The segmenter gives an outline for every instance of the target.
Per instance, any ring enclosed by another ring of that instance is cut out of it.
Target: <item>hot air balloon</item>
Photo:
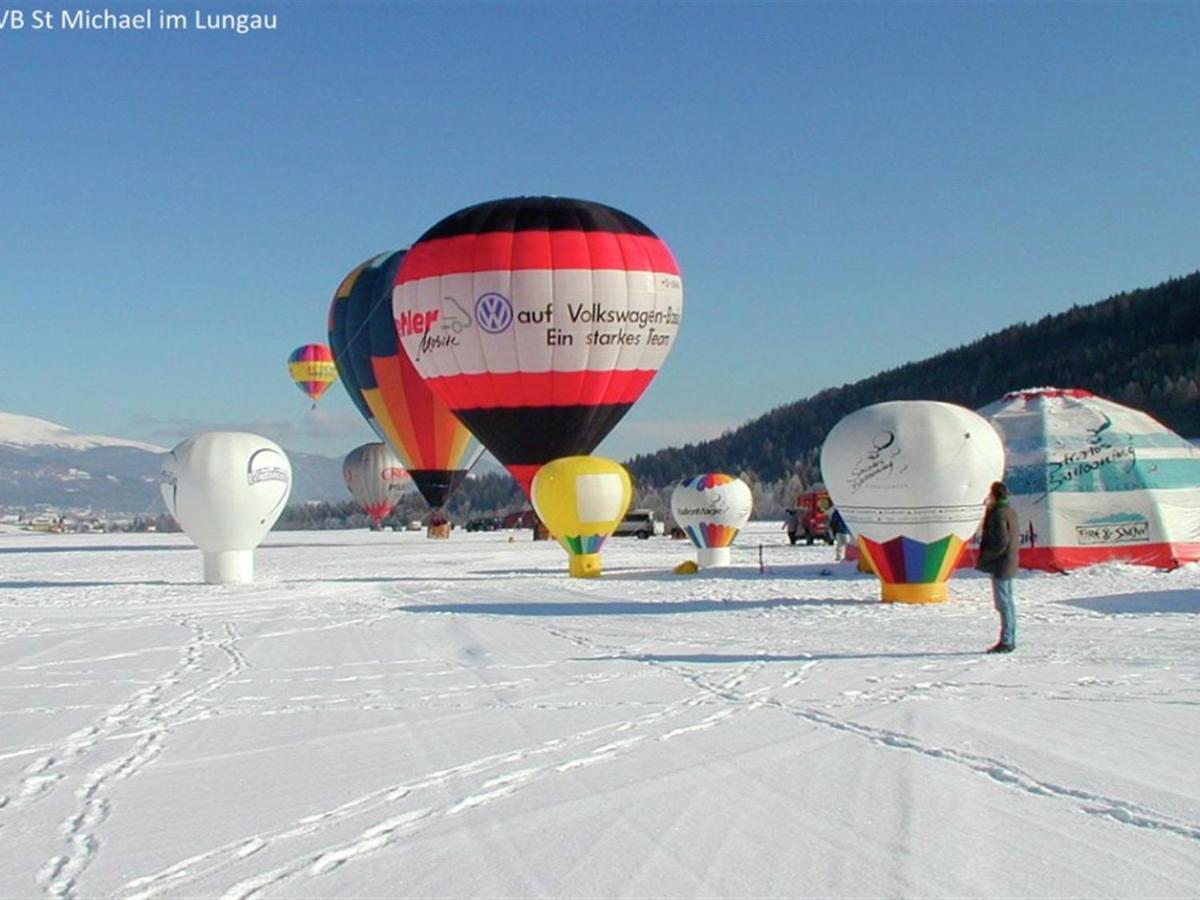
[[[203,553],[204,580],[210,583],[247,582],[253,580],[253,551],[283,511],[291,489],[291,465],[283,449],[265,437],[241,432],[208,432],[183,441],[163,457],[159,481],[163,500],[170,514]]]
[[[554,460],[539,468],[532,481],[532,502],[538,515],[569,555],[569,572],[572,577],[598,577],[601,571],[599,551],[605,539],[611,535],[625,514],[632,498],[632,487],[628,472],[617,463],[600,457],[574,456]]]
[[[392,314],[391,292],[396,270],[406,252],[402,250],[379,255],[361,264],[344,279],[331,302],[328,332],[339,374],[353,402],[382,440],[391,447],[426,500],[434,510],[442,506],[483,452],[483,448],[446,405],[428,387],[400,347]]]
[[[821,451],[821,469],[832,499],[856,537],[861,551],[881,580],[883,601],[940,602],[947,598],[946,582],[981,521],[990,484],[1002,476],[1005,452],[995,431],[985,419],[970,410],[948,403],[925,401],[894,401],[867,406],[843,418],[828,434]]]
[[[338,374],[329,347],[322,344],[306,344],[293,351],[288,360],[289,374],[300,390],[311,398],[314,410],[321,396],[336,379]]]
[[[394,509],[411,479],[394,453],[384,443],[374,442],[358,446],[346,456],[343,465],[343,477],[349,491],[364,509],[377,530]]]
[[[722,473],[709,473],[682,481],[674,488],[671,498],[672,514],[677,524],[683,528],[698,549],[697,562],[702,567],[729,566],[731,557],[730,547],[739,531],[749,519],[753,504],[752,494],[748,486],[740,479]]]
[[[597,446],[644,391],[664,361],[676,337],[682,312],[682,282],[677,264],[666,244],[641,222],[627,214],[597,203],[555,197],[524,197],[492,201],[461,210],[429,229],[407,254],[396,275],[393,303],[396,327],[405,350],[428,385],[512,473],[527,495],[536,468],[552,459],[588,453]]]

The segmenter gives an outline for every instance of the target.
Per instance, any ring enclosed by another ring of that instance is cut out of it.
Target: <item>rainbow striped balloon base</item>
[[[559,538],[560,545],[567,550],[569,557],[569,573],[571,577],[599,577],[601,573],[601,561],[600,550],[607,536],[594,534],[564,536]]]
[[[882,598],[885,602],[934,603],[946,601],[948,595],[946,583],[965,550],[966,543],[953,533],[935,541],[927,543],[904,536],[900,536],[881,543],[859,535],[858,540],[860,550],[882,582]]]
[[[714,548],[727,547],[731,545],[739,532],[739,528],[731,526],[705,522],[701,522],[694,525],[687,525],[685,530],[693,544],[698,548]]]

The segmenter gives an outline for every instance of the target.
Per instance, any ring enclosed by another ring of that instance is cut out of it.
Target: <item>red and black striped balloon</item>
[[[527,489],[538,467],[554,458],[592,452],[641,395],[662,364],[676,337],[682,313],[682,280],[671,250],[646,225],[628,214],[595,202],[553,197],[519,197],[488,202],[459,211],[432,227],[413,245],[396,274],[392,308],[401,342],[424,381]]]

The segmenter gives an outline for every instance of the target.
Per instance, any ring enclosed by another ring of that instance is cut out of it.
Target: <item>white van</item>
[[[647,539],[653,535],[664,535],[665,528],[664,523],[657,519],[653,511],[646,509],[636,509],[629,511],[614,531],[614,536],[635,536],[641,539]]]

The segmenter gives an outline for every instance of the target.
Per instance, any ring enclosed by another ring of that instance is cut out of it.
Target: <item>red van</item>
[[[834,544],[834,537],[830,528],[828,512],[832,506],[829,493],[823,489],[803,493],[797,496],[795,504],[800,527],[797,533],[797,538],[803,537],[808,545],[812,545],[815,540],[821,540],[830,545]]]

